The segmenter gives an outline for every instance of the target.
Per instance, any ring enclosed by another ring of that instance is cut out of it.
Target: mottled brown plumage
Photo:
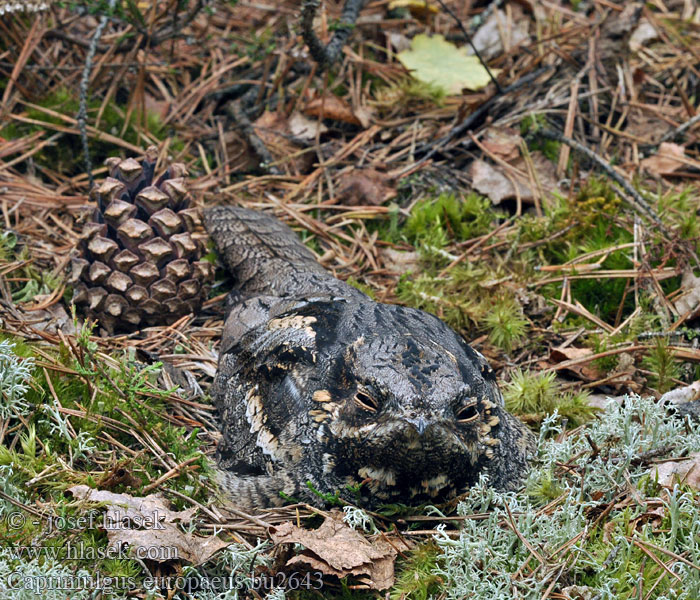
[[[272,218],[243,208],[212,208],[205,213],[205,225],[237,282],[224,330],[213,394],[220,413],[223,436],[217,451],[224,487],[234,501],[250,507],[281,504],[280,492],[318,504],[319,498],[308,486],[328,495],[337,492],[368,507],[395,502],[413,504],[445,501],[467,490],[485,472],[492,486],[505,490],[517,488],[527,468],[527,457],[534,447],[534,437],[526,427],[506,411],[492,371],[485,359],[437,317],[416,309],[378,303],[326,272],[287,226]]]

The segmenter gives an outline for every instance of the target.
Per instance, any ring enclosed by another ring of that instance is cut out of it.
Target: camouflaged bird
[[[506,411],[493,372],[484,358],[436,316],[415,309],[379,303],[325,271],[290,228],[273,218],[243,208],[221,207],[205,211],[205,224],[227,266],[237,280],[223,332],[213,394],[220,416],[223,435],[216,452],[223,487],[235,502],[252,508],[282,504],[282,493],[317,504],[320,498],[311,488],[326,495],[338,492],[368,508],[395,502],[411,504],[443,502],[466,491],[485,472],[492,486],[505,491],[517,488],[527,469],[527,458],[534,448],[534,437],[524,425]]]

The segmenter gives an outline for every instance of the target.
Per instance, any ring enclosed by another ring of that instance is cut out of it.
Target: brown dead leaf
[[[681,288],[683,292],[674,302],[675,308],[681,316],[688,314],[687,320],[693,319],[700,315],[700,277],[695,276],[691,269],[687,269],[682,276]]]
[[[658,33],[654,27],[646,18],[642,18],[638,23],[628,42],[629,47],[633,52],[637,52],[646,46],[652,41],[658,39]]]
[[[651,472],[652,476],[658,479],[658,484],[668,489],[673,489],[674,485],[679,482],[684,483],[699,491],[700,489],[700,452],[689,454],[686,460],[678,461],[667,461],[653,466]]]
[[[516,130],[509,128],[490,127],[487,131],[481,143],[490,152],[507,162],[511,163],[519,158],[520,154],[520,147],[523,140]]]
[[[345,173],[340,177],[338,199],[340,204],[352,206],[380,205],[394,197],[397,193],[391,177],[374,169],[355,169]]]
[[[521,45],[529,39],[528,31],[530,19],[524,16],[522,9],[518,6],[512,5],[512,18],[507,17],[505,12],[499,9],[493,12],[483,25],[478,29],[472,40],[480,55],[486,60],[496,57],[504,52],[504,39],[507,43],[509,51]],[[469,46],[468,53],[473,54],[473,50]]]
[[[383,264],[389,270],[398,273],[403,274],[409,271],[414,271],[418,269],[420,258],[419,253],[414,251],[402,251],[389,247],[379,248],[379,253],[382,258]]]
[[[469,170],[472,181],[472,187],[480,193],[488,197],[494,205],[500,204],[503,200],[516,198],[515,188],[513,184],[503,173],[501,168],[482,160],[475,160],[470,166]],[[519,185],[521,198],[523,197],[525,191],[523,187]]]
[[[472,186],[480,193],[488,197],[496,206],[504,200],[516,199],[519,193],[522,204],[534,204],[535,198],[539,196],[539,190],[533,191],[526,162],[521,156],[509,162],[517,171],[512,171],[506,176],[504,169],[481,160],[475,160],[470,166],[470,174],[472,178]],[[544,193],[557,190],[555,167],[540,151],[530,152],[530,158],[540,187]],[[492,141],[497,150],[509,152],[510,143],[515,141],[514,137],[502,137],[500,142]]]
[[[549,356],[549,360],[552,364],[556,364],[566,361],[593,355],[593,351],[588,348],[581,348],[569,346],[564,348],[552,348]],[[573,373],[583,380],[588,381],[595,381],[601,378],[601,373],[589,363],[580,363],[582,364],[573,365],[565,369]]]
[[[165,499],[159,494],[153,494],[143,497],[136,497],[126,494],[118,494],[102,490],[94,490],[85,485],[76,485],[66,490],[75,497],[90,502],[99,502],[108,504],[104,518],[110,548],[120,549],[126,546],[133,549],[137,556],[161,563],[166,562],[183,561],[196,565],[204,563],[215,553],[230,544],[214,536],[205,538],[192,535],[181,530],[178,523],[189,523],[197,509],[196,507],[181,511],[171,511]]]
[[[344,523],[342,513],[334,510],[318,529],[310,530],[300,528],[290,522],[284,523],[269,530],[274,544],[289,544],[298,543],[305,547],[304,551],[287,561],[287,566],[296,566],[303,565],[310,569],[343,578],[349,575],[357,577],[372,589],[381,590],[391,587],[394,582],[394,562],[398,551],[408,549],[404,542],[397,538],[390,541],[381,537],[371,541]]]
[[[678,159],[685,159],[684,147],[674,143],[669,142],[665,142],[660,144],[658,151],[655,155],[641,160],[641,166],[649,172],[654,175],[660,176],[665,175],[671,175],[684,166],[683,161]]]
[[[283,114],[277,112],[265,111],[253,124],[255,132],[275,160],[288,159],[281,162],[282,168],[290,168],[296,175],[306,172],[315,158],[309,153],[302,154],[293,158],[288,158],[301,150],[300,146],[291,141],[292,132],[289,121]]]
[[[313,120],[309,119],[301,113],[296,110],[289,118],[288,122],[291,134],[295,137],[302,140],[312,140],[316,139],[317,135],[327,132],[328,128],[321,122],[317,120]]]
[[[317,97],[309,101],[303,111],[306,115],[339,121],[359,126],[366,128],[369,124],[370,114],[367,109],[360,111],[353,111],[352,107],[342,99],[332,94],[327,94],[322,97]]]

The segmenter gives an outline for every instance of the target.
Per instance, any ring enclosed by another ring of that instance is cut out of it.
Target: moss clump
[[[567,420],[573,427],[592,419],[596,410],[587,403],[588,392],[562,392],[558,383],[554,372],[535,373],[518,369],[512,373],[510,381],[503,387],[503,394],[507,410],[527,418],[531,422],[541,422],[549,415],[556,411],[559,417]]]
[[[476,194],[470,194],[462,199],[453,194],[443,193],[436,197],[420,200],[413,208],[409,217],[401,230],[401,234],[405,240],[416,246],[425,246],[439,248],[443,248],[452,242],[459,242],[487,232],[493,225],[496,215],[491,206],[490,201]]]

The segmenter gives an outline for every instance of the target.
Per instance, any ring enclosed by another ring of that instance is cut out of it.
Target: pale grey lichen
[[[368,533],[374,533],[377,529],[371,516],[364,510],[354,506],[347,505],[342,508],[344,513],[343,520],[348,526],[355,530],[359,528]]]
[[[25,400],[25,395],[29,389],[34,363],[32,358],[21,359],[14,352],[15,344],[3,339],[0,343],[0,418],[5,419],[27,414],[29,407]]]
[[[625,523],[646,512],[644,485],[653,483],[648,461],[640,460],[648,452],[677,456],[682,453],[700,451],[700,432],[696,426],[687,428],[683,420],[668,414],[666,408],[651,398],[628,396],[621,404],[611,403],[604,414],[577,433],[563,437],[556,414],[544,421],[537,456],[527,480],[524,493],[501,493],[489,488],[483,477],[464,502],[459,503],[458,513],[466,518],[458,538],[450,537],[443,526],[434,538],[440,550],[437,572],[445,582],[441,597],[508,600],[514,597],[537,600],[564,571],[568,582],[588,586],[596,600],[613,600],[619,597],[620,586],[631,588],[639,584],[640,569],[627,569],[639,552],[632,540],[647,541],[682,556],[691,564],[700,565],[700,508],[697,494],[675,490],[660,495],[671,527],[653,529],[649,523],[624,535],[612,535],[608,542],[587,543],[592,511],[601,511],[622,492],[632,490],[637,502],[618,508],[614,505],[607,521]],[[663,554],[665,564],[684,581],[650,597],[692,600],[700,598],[700,572],[685,562]],[[552,481],[561,500],[546,512],[533,492]],[[486,518],[468,518],[476,513],[486,513]]]

